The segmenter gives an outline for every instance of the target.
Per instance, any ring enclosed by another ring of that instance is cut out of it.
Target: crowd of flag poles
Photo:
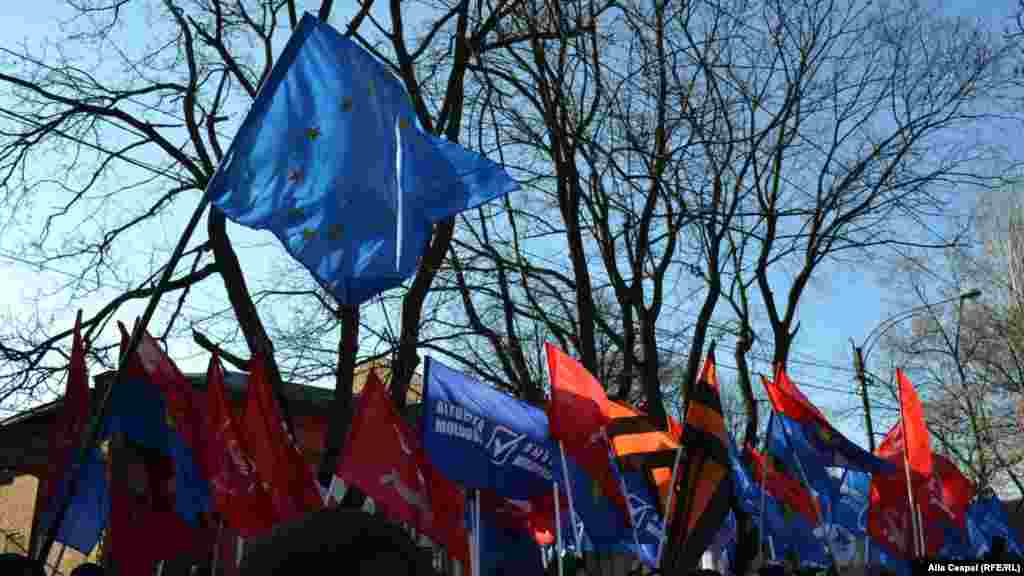
[[[876,558],[898,570],[905,559],[938,554],[976,554],[998,536],[1017,546],[997,499],[974,497],[974,487],[945,457],[932,454],[919,400],[907,378],[897,370],[902,418],[872,455],[838,433],[781,369],[763,382],[773,409],[763,447],[744,446],[742,459],[723,420],[712,345],[701,373],[686,393],[683,420],[659,429],[640,409],[607,398],[603,386],[574,359],[548,343],[549,400],[537,407],[495,390],[429,357],[424,367],[424,413],[415,427],[400,417],[375,372],[362,392],[335,476],[366,493],[385,515],[427,536],[477,575],[492,573],[500,549],[503,568],[533,573],[544,561],[537,546],[554,544],[560,573],[566,549],[624,552],[669,575],[691,569],[708,547],[734,547],[738,510],[755,517],[767,556],[828,565],[847,553],[839,532],[866,537],[881,552]],[[356,306],[414,274],[433,224],[519,188],[502,167],[422,129],[402,83],[350,39],[307,14],[296,29],[258,95],[181,237],[144,313],[129,336],[124,326],[118,375],[90,411],[79,313],[66,394],[51,440],[51,467],[43,491],[41,558],[46,559],[55,541],[87,553],[108,529],[112,554],[124,574],[151,574],[157,561],[214,547],[216,561],[237,570],[243,541],[330,504],[333,487],[321,487],[282,419],[259,352],[250,361],[245,407],[240,413],[227,403],[220,360],[211,356],[205,391],[194,389],[145,329],[200,217],[209,204],[243,226],[271,231],[342,305]],[[110,445],[130,444],[147,455],[134,469],[111,458]],[[145,502],[132,495],[131,475],[148,485]]]

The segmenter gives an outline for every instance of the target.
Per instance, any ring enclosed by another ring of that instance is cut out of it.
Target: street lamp
[[[927,310],[933,307],[956,301],[960,301],[961,309],[964,301],[978,298],[983,293],[978,289],[973,289],[957,296],[931,303],[920,305],[893,315],[884,320],[869,333],[860,346],[857,346],[852,337],[850,340],[854,355],[854,365],[860,385],[869,451],[874,454],[875,448],[874,437],[867,386],[867,378],[865,368],[865,359],[870,353],[873,347],[880,339],[883,334],[896,325],[920,312]]]

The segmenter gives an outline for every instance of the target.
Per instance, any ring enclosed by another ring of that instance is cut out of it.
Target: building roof
[[[0,421],[0,481],[14,474],[27,474],[40,475],[45,471],[49,448],[49,435],[57,409],[63,403],[63,397],[54,401],[39,405]],[[304,415],[326,415],[334,395],[334,389],[290,383],[284,385],[284,394],[290,414],[297,416]],[[362,389],[371,369],[376,369],[386,385],[390,383],[390,373],[386,362],[378,361],[357,366],[355,377],[354,391],[357,395]],[[244,398],[247,385],[247,373],[225,370],[225,387],[230,400],[240,401]],[[411,411],[420,400],[422,391],[422,379],[415,374],[406,398]],[[90,389],[90,400],[116,377],[116,371],[107,371],[94,377],[95,388]],[[186,378],[196,390],[206,390],[206,377],[205,373],[185,373]]]

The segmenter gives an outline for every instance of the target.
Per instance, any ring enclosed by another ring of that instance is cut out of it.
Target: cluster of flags
[[[991,548],[992,538],[1003,538],[1012,553],[1020,550],[1018,539],[1008,525],[1006,513],[997,497],[975,498],[976,488],[949,459],[931,451],[922,405],[908,378],[897,370],[902,416],[872,455],[841,435],[780,369],[774,381],[762,378],[772,406],[763,453],[747,445],[742,458],[732,446],[729,454],[738,495],[737,504],[756,520],[765,557],[819,566],[853,562],[858,553],[858,542],[867,542],[864,562],[909,575],[909,560],[926,557],[977,558]]]
[[[553,398],[546,406],[535,406],[487,386],[431,357],[426,360],[423,416],[414,426],[400,416],[376,372],[371,372],[359,398],[336,477],[366,493],[389,519],[405,523],[438,544],[475,574],[494,574],[514,560],[525,574],[539,574],[543,568],[542,546],[558,544],[560,549],[631,552],[649,566],[691,563],[720,535],[732,493],[729,450],[711,355],[685,421],[668,432],[654,428],[643,413],[608,398],[593,376],[560,349],[547,345]],[[131,573],[149,573],[157,562],[183,554],[206,556],[225,533],[248,539],[324,506],[315,478],[280,416],[260,354],[251,359],[245,403],[240,408],[228,401],[220,359],[215,353],[209,361],[206,390],[195,390],[150,334],[146,333],[125,367],[128,379],[113,390],[99,437],[102,444],[89,456],[57,540],[88,554],[107,527],[114,561]],[[44,524],[62,500],[61,493],[89,409],[83,347],[77,326],[67,393],[53,438],[53,469],[46,485]]]
[[[640,409],[609,399],[595,377],[561,350],[547,344],[550,402],[540,407],[506,395],[430,358],[426,360],[423,416],[415,426],[402,419],[373,372],[360,398],[336,475],[369,495],[385,514],[431,538],[478,575],[501,569],[538,574],[543,561],[538,546],[632,553],[648,566],[668,570],[690,570],[708,547],[727,551],[737,534],[733,505],[754,517],[770,556],[826,565],[850,557],[850,542],[865,535],[878,544],[870,561],[889,562],[937,553],[973,555],[999,537],[1020,548],[997,499],[974,499],[974,486],[946,459],[931,452],[922,409],[909,381],[899,372],[902,418],[874,455],[842,436],[782,371],[763,381],[773,408],[765,446],[737,449],[725,429],[712,347],[699,378],[688,391],[682,423],[670,420],[667,431],[656,427]],[[238,224],[271,231],[341,304],[357,305],[407,279],[416,270],[434,224],[519,188],[501,166],[422,129],[407,90],[373,56],[326,24],[306,14],[285,47],[206,190],[214,206]],[[216,353],[209,362],[206,392],[196,390],[147,333],[123,368],[128,378],[112,392],[99,435],[101,445],[80,454],[78,485],[56,539],[87,553],[109,526],[113,553],[126,573],[146,573],[157,560],[208,550],[223,531],[249,538],[324,506],[323,491],[281,417],[259,353],[250,362],[245,408],[239,412],[227,399],[222,367]],[[88,386],[78,315],[66,397],[51,439],[51,466],[40,501],[45,503],[41,528],[50,526],[68,489],[68,473],[89,415]],[[110,449],[111,441],[129,443],[140,458],[111,461],[129,452]],[[129,340],[122,325],[122,352]]]
[[[546,344],[551,400],[539,407],[494,389],[432,358],[426,359],[423,416],[414,424],[402,419],[376,372],[371,372],[359,398],[336,476],[372,497],[378,510],[444,546],[449,555],[477,574],[492,574],[512,560],[525,575],[543,571],[541,547],[556,544],[559,549],[629,553],[648,566],[669,569],[694,566],[706,550],[733,557],[737,534],[733,505],[755,518],[765,557],[822,566],[853,561],[861,539],[871,543],[866,560],[905,574],[908,559],[927,556],[978,557],[1002,537],[1011,552],[1022,551],[998,498],[975,498],[975,486],[945,457],[931,452],[921,405],[907,377],[898,371],[903,416],[872,455],[845,438],[780,370],[774,380],[762,379],[773,407],[764,446],[736,448],[723,419],[712,349],[692,390],[682,424],[670,418],[668,430],[658,429],[639,409],[609,399],[595,377],[556,346]],[[260,354],[251,360],[245,404],[239,409],[227,400],[223,368],[215,353],[209,361],[206,391],[195,390],[152,337],[146,334],[124,368],[129,379],[114,390],[100,434],[101,445],[85,455],[79,484],[57,539],[87,554],[108,527],[113,555],[125,569],[146,572],[155,562],[182,554],[208,554],[222,533],[251,538],[324,506],[314,474],[282,420]],[[66,396],[51,438],[51,472],[44,487],[42,526],[47,526],[67,487],[69,464],[89,413],[85,351],[77,321]],[[132,446],[130,453],[110,449],[116,438]],[[118,463],[117,454],[136,454]],[[128,331],[120,325],[124,346]]]

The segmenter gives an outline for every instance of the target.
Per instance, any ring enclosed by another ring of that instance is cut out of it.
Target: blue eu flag
[[[399,81],[370,54],[326,24],[307,13],[291,37],[257,97],[208,188],[212,204],[242,226],[273,231],[291,255],[300,261],[344,304],[357,304],[400,284],[414,273],[429,238],[432,224],[518,189],[518,185],[501,167],[479,155],[425,132],[418,124],[410,98]]]

